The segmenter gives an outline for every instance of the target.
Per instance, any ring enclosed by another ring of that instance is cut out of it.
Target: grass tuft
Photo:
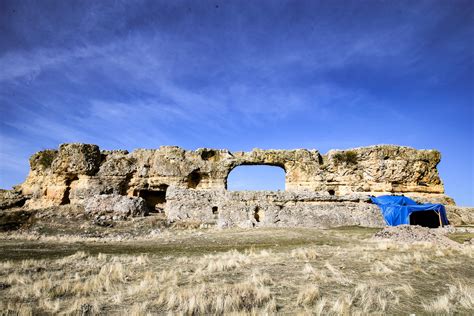
[[[357,156],[357,152],[349,150],[350,151],[344,151],[335,153],[333,156],[334,162],[335,160],[336,165],[342,164],[346,164],[348,165],[353,164],[357,164],[358,160]]]

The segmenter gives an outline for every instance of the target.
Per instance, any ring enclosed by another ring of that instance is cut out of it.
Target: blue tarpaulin
[[[445,207],[441,204],[418,204],[411,199],[404,196],[394,196],[384,195],[386,196],[371,197],[372,202],[378,205],[387,224],[387,225],[394,226],[405,224],[410,224],[410,216],[413,212],[432,211],[439,213],[443,225],[448,225],[449,223],[446,214]]]

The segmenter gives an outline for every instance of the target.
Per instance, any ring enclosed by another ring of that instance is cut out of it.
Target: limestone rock
[[[2,210],[15,207],[19,207],[23,206],[27,199],[27,197],[23,195],[19,192],[14,190],[4,190],[0,189],[0,210]]]
[[[82,203],[84,198],[97,194],[122,194],[138,196],[142,190],[154,191],[169,186],[201,190],[226,190],[228,174],[236,167],[242,165],[270,165],[280,167],[286,171],[286,190],[294,192],[299,191],[307,191],[340,196],[355,193],[378,195],[387,194],[405,194],[413,198],[426,199],[435,198],[439,201],[452,202],[444,193],[444,189],[436,168],[440,158],[439,152],[432,150],[418,150],[407,147],[388,145],[381,145],[343,150],[333,150],[324,155],[315,150],[300,149],[290,150],[267,150],[255,149],[250,152],[231,152],[224,150],[201,148],[195,151],[188,151],[175,146],[163,146],[158,149],[139,149],[129,153],[125,151],[105,151],[101,153],[96,145],[78,144],[62,144],[58,150],[47,150],[36,154],[30,159],[31,169],[30,174],[22,187],[23,191],[34,196],[31,205],[58,205],[69,199],[71,203]]]
[[[127,176],[135,172],[136,168],[136,159],[129,155],[128,151],[118,150],[114,151],[103,151],[102,154],[105,159],[100,166],[100,169],[98,173],[99,176]]]
[[[222,228],[236,226],[245,228],[252,227],[318,227],[322,228],[353,225],[371,227],[384,227],[384,222],[381,213],[377,206],[369,203],[369,196],[363,195],[355,195],[340,197],[320,194],[313,192],[289,192],[255,191],[230,192],[223,190],[218,191],[210,190],[198,190],[169,187],[167,194],[167,202],[165,212],[171,221],[177,221],[187,219],[199,220],[203,223],[213,223]]]
[[[83,175],[93,175],[99,170],[101,159],[100,148],[96,145],[82,144],[74,143],[72,144],[61,144],[57,155],[52,162],[51,167],[52,171],[57,174],[72,176]]]
[[[30,167],[32,171],[36,171],[39,173],[43,173],[50,170],[52,164],[54,160],[57,156],[59,151],[55,150],[45,150],[39,152],[32,155],[29,160],[30,164]]]
[[[451,205],[447,205],[446,208],[447,215],[450,222],[450,224],[458,226],[463,225],[474,225],[474,207],[463,207]]]
[[[84,205],[86,214],[90,216],[104,216],[104,217],[116,220],[123,220],[128,218],[148,215],[148,210],[144,200],[139,197],[131,197],[109,194],[111,195],[97,195],[90,198],[86,199]]]
[[[402,146],[380,145],[341,150],[332,150],[325,154],[313,149],[274,150],[253,149],[249,152],[233,152],[223,149],[200,148],[196,150],[187,150],[174,146],[163,146],[158,149],[138,149],[130,152],[122,150],[100,151],[97,145],[83,144],[61,144],[58,150],[47,150],[34,154],[30,160],[30,172],[25,182],[20,185],[18,191],[29,198],[24,207],[32,209],[68,204],[85,205],[98,196],[113,195],[108,201],[115,206],[117,196],[142,197],[150,209],[165,212],[169,220],[192,219],[227,226],[257,227],[262,226],[311,226],[326,227],[344,225],[360,225],[375,226],[383,224],[378,210],[368,202],[369,195],[403,194],[418,201],[448,204],[454,204],[453,200],[444,194],[444,188],[437,169],[441,154],[434,150],[420,150]],[[230,192],[226,190],[229,173],[235,168],[242,165],[269,165],[281,168],[285,171],[285,192]],[[101,206],[111,214],[115,211],[101,202]],[[8,199],[0,196],[2,203],[8,204]]]

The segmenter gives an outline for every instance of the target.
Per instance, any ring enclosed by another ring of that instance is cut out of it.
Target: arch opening
[[[232,191],[259,191],[263,190],[270,191],[285,191],[285,183],[286,173],[282,166],[266,165],[240,165],[231,170],[227,178],[226,185],[227,190]]]

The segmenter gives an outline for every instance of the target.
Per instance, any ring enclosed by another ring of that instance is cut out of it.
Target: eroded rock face
[[[27,199],[27,197],[23,196],[20,192],[13,190],[1,190],[0,188],[0,210],[16,207],[20,207],[24,205]]]
[[[256,205],[265,209],[265,219],[258,225],[305,225],[308,221],[314,224],[317,220],[306,220],[302,218],[317,216],[333,225],[340,223],[372,225],[361,219],[353,220],[362,208],[366,208],[371,212],[371,205],[363,201],[348,201],[347,196],[364,195],[402,194],[422,202],[426,201],[447,204],[455,203],[446,195],[436,167],[440,160],[440,153],[434,150],[418,150],[408,147],[381,145],[343,150],[331,150],[325,155],[316,150],[299,149],[293,150],[267,150],[255,149],[250,152],[240,152],[203,148],[192,151],[173,146],[163,146],[158,149],[139,149],[130,153],[122,150],[110,151],[100,151],[97,145],[77,144],[62,144],[58,150],[47,150],[34,154],[30,160],[30,172],[25,182],[18,187],[22,195],[30,197],[25,206],[35,208],[66,204],[84,205],[86,200],[99,195],[118,195],[142,197],[150,209],[164,210],[172,221],[185,215],[206,220],[206,216],[198,214],[199,205],[211,205],[200,202],[205,197],[210,201],[218,200],[222,226],[237,225],[241,226],[252,225],[252,220],[243,225],[242,217],[234,212],[251,213],[250,209]],[[234,193],[226,191],[228,174],[239,165],[269,165],[283,168],[286,173],[286,191],[265,197],[265,193]],[[180,192],[185,202],[177,203],[176,192]],[[272,222],[277,213],[282,224]],[[282,210],[277,210],[280,200],[285,201]]]
[[[474,207],[462,207],[454,205],[450,205],[446,206],[446,211],[448,215],[449,220],[451,224],[456,226],[467,225],[474,225]]]
[[[123,220],[132,217],[144,216],[148,214],[148,209],[144,200],[139,197],[132,197],[110,194],[108,195],[96,195],[85,199],[84,204],[85,212],[90,216],[101,217],[102,215],[105,219],[116,220]]]
[[[99,169],[101,161],[101,154],[98,145],[82,144],[61,144],[57,155],[52,162],[51,168],[55,173],[75,177],[82,175],[95,175]]]
[[[223,190],[197,190],[175,188],[169,189],[167,196],[167,206],[165,211],[170,221],[176,221],[190,219],[198,220],[207,224],[216,224],[222,228],[236,226],[244,228],[255,227],[318,227],[323,228],[343,226],[383,227],[384,223],[381,213],[377,206],[369,204],[370,196],[355,194],[339,197],[309,192],[249,191],[231,192]]]

